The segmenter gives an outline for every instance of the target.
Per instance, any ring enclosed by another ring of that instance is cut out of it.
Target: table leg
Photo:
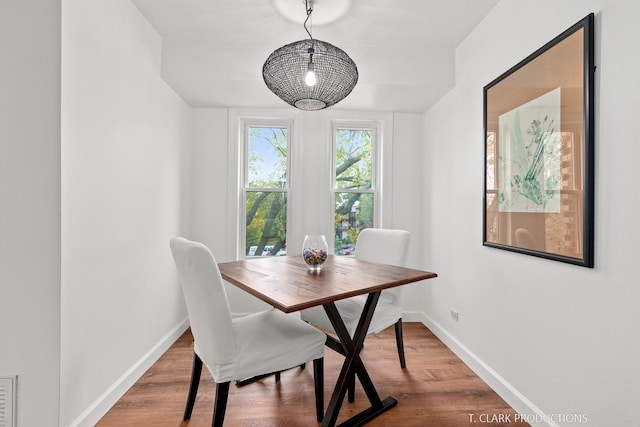
[[[357,376],[371,404],[370,408],[358,414],[341,424],[340,426],[359,426],[364,424],[396,405],[397,401],[391,397],[381,400],[359,354],[363,346],[373,314],[381,293],[380,291],[369,294],[353,338],[349,334],[343,321],[334,303],[324,305],[327,314],[340,341],[328,339],[327,343],[331,348],[346,356],[322,424],[323,427],[332,427],[336,424],[339,412],[349,385],[349,380],[353,372]]]

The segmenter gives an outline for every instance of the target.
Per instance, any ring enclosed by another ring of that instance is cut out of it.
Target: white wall
[[[411,232],[410,249],[407,266],[415,268],[423,268],[426,261],[424,257],[424,220],[422,212],[421,200],[425,190],[425,182],[421,178],[424,166],[422,161],[423,141],[422,115],[415,114],[393,113],[394,130],[392,142],[393,162],[393,169],[392,186],[386,195],[385,200],[392,207],[393,228],[405,229]],[[406,285],[403,306],[403,321],[419,321],[423,319],[425,300],[425,287],[431,286],[433,280]]]
[[[551,414],[585,414],[592,426],[627,426],[639,424],[635,408],[640,394],[640,365],[636,362],[640,347],[638,337],[640,288],[637,276],[640,196],[635,175],[640,154],[636,125],[640,91],[638,78],[640,34],[636,30],[640,3],[630,0],[544,0],[533,2],[503,0],[457,49],[457,87],[425,115],[425,181],[429,183],[425,193],[424,210],[427,221],[424,237],[429,265],[441,276],[427,290],[429,325],[475,367],[521,411]],[[483,124],[482,87],[592,11],[596,13],[596,198],[595,269],[589,269],[482,246]],[[459,310],[460,322],[454,324],[449,315],[450,307]]]
[[[189,164],[191,132],[191,110],[159,77],[161,39],[129,0],[65,0],[63,4],[62,51],[62,308],[61,406],[60,425],[92,425],[147,367],[185,328],[186,313],[168,244],[170,238],[189,231]]]
[[[2,55],[0,71],[0,322],[2,326],[0,350],[0,375],[18,374],[18,425],[23,427],[36,426],[56,426],[58,420],[60,357],[60,192],[60,1],[44,0],[9,0],[0,3],[0,51]]]
[[[410,264],[415,267],[420,264],[422,221],[419,202],[421,183],[412,179],[421,171],[422,115],[411,114],[373,113],[333,110],[314,112],[301,112],[292,108],[280,109],[216,109],[194,109],[193,164],[193,197],[192,238],[202,241],[211,248],[218,261],[236,260],[239,222],[237,205],[238,189],[238,132],[237,125],[239,117],[288,118],[294,121],[294,136],[290,152],[292,156],[292,186],[311,190],[297,191],[293,188],[289,199],[293,217],[290,234],[292,248],[308,233],[330,233],[333,228],[330,183],[330,172],[320,158],[331,158],[331,119],[374,120],[383,122],[383,190],[384,206],[381,226],[385,228],[404,228],[412,233]],[[266,306],[232,285],[228,290],[232,311],[239,313],[253,312]],[[424,292],[416,285],[409,289],[407,301],[410,310],[422,310],[420,300],[424,300]]]

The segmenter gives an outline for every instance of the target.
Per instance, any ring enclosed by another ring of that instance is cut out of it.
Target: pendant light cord
[[[304,22],[304,26],[305,30],[308,34],[311,40],[313,41],[313,38],[311,33],[307,27],[307,23],[310,18],[313,11],[313,4],[311,1],[311,6],[309,6],[309,1],[305,0],[305,7],[307,16]]]

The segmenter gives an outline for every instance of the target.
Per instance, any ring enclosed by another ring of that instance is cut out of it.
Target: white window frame
[[[238,207],[239,216],[238,231],[238,244],[237,253],[238,259],[243,259],[261,257],[261,255],[248,257],[245,252],[246,242],[246,197],[248,192],[281,192],[286,193],[287,201],[287,242],[289,242],[292,227],[291,204],[292,157],[293,147],[293,120],[281,119],[245,118],[240,118],[239,122],[241,131],[240,144],[241,149],[239,156],[240,169]],[[249,141],[249,128],[262,127],[287,128],[287,159],[286,164],[287,172],[287,176],[285,185],[282,189],[253,187],[248,187],[248,183],[249,167],[248,163]]]
[[[331,164],[331,192],[332,190],[331,217],[332,231],[329,243],[332,255],[335,247],[335,229],[333,229],[335,222],[335,215],[336,193],[358,193],[373,194],[374,205],[373,214],[373,227],[376,228],[380,227],[382,223],[382,177],[383,173],[382,168],[382,151],[383,147],[382,140],[383,131],[381,121],[375,120],[341,120],[335,119],[331,121],[331,136],[332,144],[330,164]],[[362,130],[368,130],[372,131],[372,180],[370,189],[340,189],[337,185],[336,168],[337,166],[336,161],[337,143],[336,134],[339,129]]]
[[[262,126],[289,126],[288,170],[287,231],[287,254],[294,255],[300,248],[304,236],[309,233],[326,234],[329,244],[334,247],[334,225],[335,205],[333,188],[335,155],[334,150],[334,127],[376,127],[377,145],[373,154],[377,173],[375,184],[378,190],[374,218],[374,227],[393,227],[393,160],[394,114],[387,112],[363,112],[329,109],[316,112],[304,112],[294,109],[229,108],[227,119],[228,136],[226,155],[227,173],[226,182],[219,181],[226,188],[226,203],[219,208],[226,211],[226,227],[215,237],[225,243],[221,244],[220,261],[245,259],[244,251],[246,226],[245,197],[242,190],[245,170],[245,130],[247,124]],[[315,186],[313,192],[309,191],[309,185]],[[318,160],[326,165],[319,168]],[[314,175],[309,175],[309,170],[313,170]],[[313,207],[309,210],[310,200]]]

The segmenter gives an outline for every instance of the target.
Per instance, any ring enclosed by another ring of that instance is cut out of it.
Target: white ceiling
[[[333,23],[312,26],[313,37],[340,47],[353,58],[359,69],[359,82],[351,94],[333,108],[406,112],[424,112],[455,85],[455,49],[488,13],[499,0],[354,0],[345,15]],[[278,13],[275,4],[276,0],[131,0],[163,38],[162,77],[193,107],[288,107],[265,87],[261,73],[263,63],[272,51],[284,45],[307,37],[302,25],[289,21]],[[320,19],[324,1],[327,5],[336,0],[315,0],[313,13]],[[304,0],[287,0],[300,9],[300,23],[305,19]]]

